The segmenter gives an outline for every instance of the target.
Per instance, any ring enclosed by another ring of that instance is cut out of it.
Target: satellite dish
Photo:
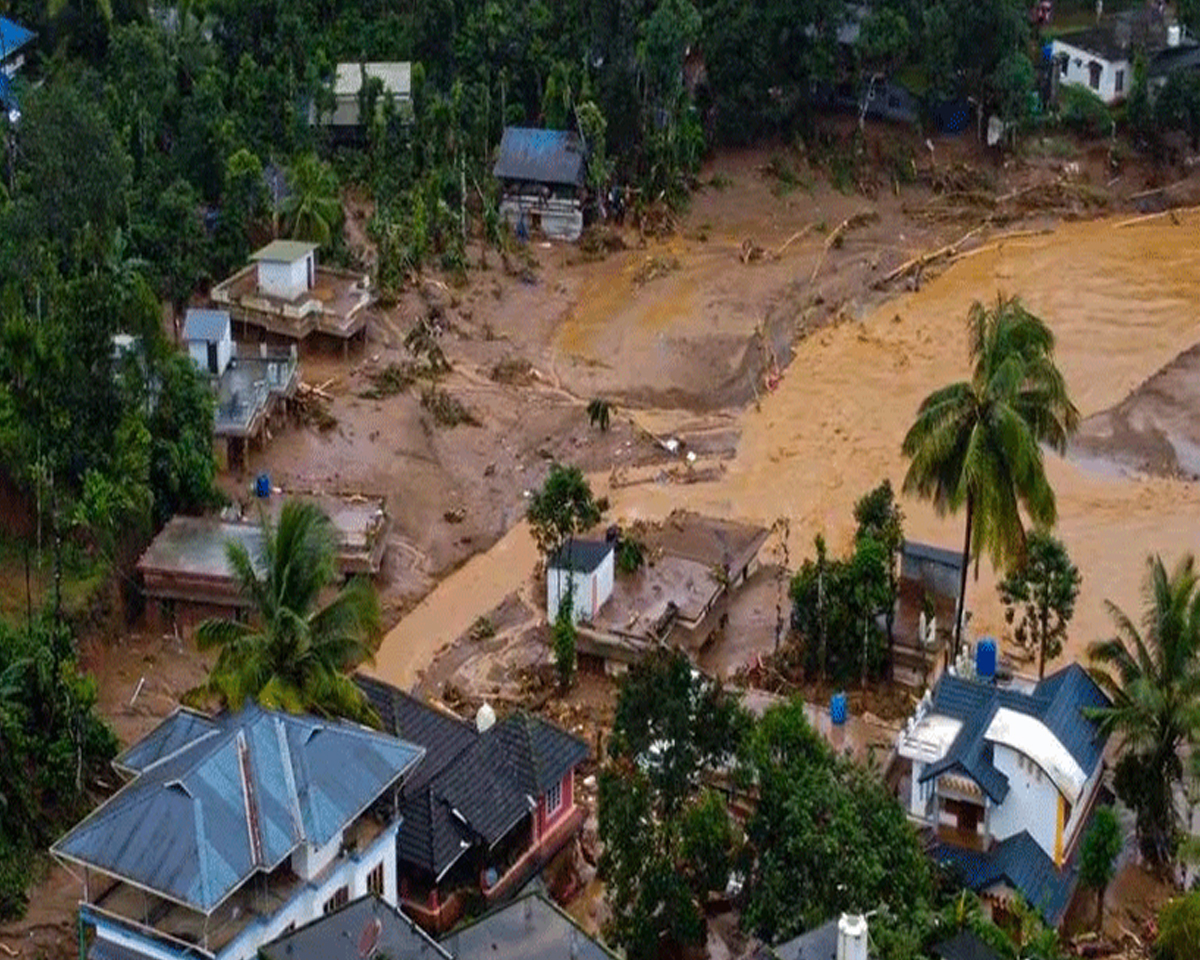
[[[11,124],[16,125],[19,121],[21,117],[21,113],[19,109],[13,106],[8,113],[8,119]]]
[[[368,960],[376,950],[379,940],[382,926],[379,918],[372,918],[365,926],[359,939],[358,946],[358,954],[361,960]]]

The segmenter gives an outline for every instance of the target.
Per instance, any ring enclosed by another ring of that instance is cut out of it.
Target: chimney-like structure
[[[836,953],[836,960],[868,960],[868,927],[866,917],[862,915],[852,914],[842,914],[838,922],[838,931]]]

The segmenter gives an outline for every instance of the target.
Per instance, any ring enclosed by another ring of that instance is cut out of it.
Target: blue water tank
[[[255,486],[255,492],[257,497],[262,498],[269,498],[271,491],[271,486],[269,474],[265,473],[261,473],[256,477]]]
[[[841,725],[845,723],[847,718],[847,699],[846,694],[842,692],[837,692],[831,697],[830,706],[830,717],[833,724],[837,725]]]
[[[996,675],[997,654],[996,641],[992,638],[981,638],[978,643],[976,649],[976,673],[979,678],[985,680],[993,680]]]

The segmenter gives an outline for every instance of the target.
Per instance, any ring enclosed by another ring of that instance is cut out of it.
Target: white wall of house
[[[368,879],[372,871],[382,863],[384,883],[382,899],[393,906],[397,904],[396,873],[396,837],[400,824],[398,820],[386,828],[365,850],[350,854],[330,864],[307,884],[298,888],[293,898],[272,916],[253,920],[217,955],[217,960],[255,960],[259,947],[281,936],[293,923],[297,928],[322,916],[324,906],[341,887],[346,887],[349,901],[368,893]],[[97,937],[126,948],[151,960],[180,960],[183,949],[173,950],[167,945],[98,917],[96,928]],[[342,837],[338,834],[336,851],[340,848]]]
[[[208,341],[198,340],[188,341],[188,351],[191,358],[200,370],[210,373],[208,361]],[[217,342],[217,368],[215,375],[220,376],[227,368],[232,355],[233,345],[231,337],[227,335]]]
[[[258,262],[258,285],[261,292],[284,299],[291,300],[298,297],[310,288],[309,277],[315,270],[315,259],[312,251],[305,256],[290,262],[262,260]]]
[[[1052,57],[1060,84],[1088,87],[1107,104],[1113,104],[1128,96],[1132,80],[1131,63],[1127,60],[1109,61],[1098,55],[1074,46],[1056,38],[1052,43]]]
[[[1003,801],[991,811],[989,827],[992,835],[998,842],[1026,830],[1049,857],[1055,858],[1055,847],[1059,791],[1047,774],[1018,752],[1000,744],[994,744],[994,767],[1008,778],[1009,790]]]
[[[547,572],[547,602],[548,620],[553,621],[557,618],[560,604],[573,584],[573,620],[577,623],[583,620],[591,620],[612,594],[614,573],[614,551],[610,549],[598,567],[589,574],[574,573],[551,566]]]
[[[919,780],[924,772],[926,764],[913,760],[912,768],[909,812],[911,817],[924,821],[930,820],[932,814],[931,803],[935,793],[935,780],[931,779],[923,783]]]

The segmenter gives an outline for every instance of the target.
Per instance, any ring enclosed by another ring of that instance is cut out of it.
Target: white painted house
[[[910,817],[936,833],[938,858],[962,870],[965,882],[978,892],[1003,904],[1017,891],[1054,926],[1068,905],[1075,878],[1072,859],[1094,808],[1104,771],[1103,754],[1106,738],[1084,711],[1110,702],[1082,668],[1073,664],[1035,684],[1001,685],[949,674],[943,675],[899,736],[898,754],[912,765],[907,802]]]
[[[1111,36],[1098,31],[1087,31],[1083,33],[1055,39],[1051,42],[1051,57],[1054,68],[1058,73],[1058,81],[1062,86],[1072,85],[1085,87],[1093,91],[1105,104],[1112,105],[1122,100],[1128,95],[1132,79],[1132,53],[1127,47],[1123,49],[1112,42]]]
[[[408,109],[411,105],[411,62],[346,62],[337,64],[333,84],[334,108],[332,112],[321,117],[320,122],[328,126],[339,127],[356,127],[360,125],[360,95],[365,81],[374,79],[379,81],[382,87],[380,101],[390,100],[399,107]]]
[[[291,240],[275,240],[251,255],[251,260],[257,264],[257,288],[260,293],[288,301],[296,300],[313,288],[316,274],[316,257],[317,243]]]
[[[113,763],[131,781],[51,848],[51,853],[83,881],[80,924],[94,933],[87,960],[254,960],[261,946],[370,892],[395,906],[399,783],[421,761],[423,749],[356,725],[273,712],[251,705],[240,712],[212,717],[181,709]]]
[[[190,309],[186,313],[183,331],[183,339],[190,357],[198,368],[215,377],[221,377],[226,371],[233,353],[233,342],[229,311]]]
[[[572,540],[563,546],[547,564],[547,616],[551,622],[557,618],[560,606],[570,592],[572,599],[572,615],[575,622],[592,621],[602,606],[612,596],[614,576],[614,543],[588,540]]]

